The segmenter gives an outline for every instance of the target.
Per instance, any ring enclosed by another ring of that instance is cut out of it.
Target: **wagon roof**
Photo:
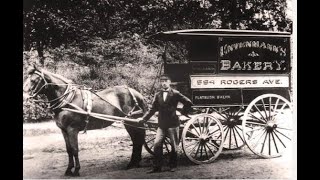
[[[185,30],[180,30],[172,31],[160,32],[151,36],[152,37],[158,39],[170,39],[188,37],[210,36],[221,36],[226,37],[224,36],[244,37],[261,37],[290,37],[291,33],[287,32],[281,32],[267,31],[247,30],[240,30],[220,29],[187,29]]]

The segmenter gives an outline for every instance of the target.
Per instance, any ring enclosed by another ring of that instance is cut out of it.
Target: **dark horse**
[[[121,117],[125,117],[131,114],[132,110],[140,108],[140,114],[136,114],[128,117],[133,118],[141,117],[147,109],[147,106],[141,94],[135,90],[124,86],[117,86],[97,92],[90,91],[90,99],[86,98],[89,91],[84,92],[83,86],[79,86],[72,84],[72,81],[61,76],[44,70],[38,70],[35,65],[28,67],[28,78],[24,84],[24,95],[30,97],[34,97],[39,94],[45,94],[55,115],[56,124],[61,130],[64,138],[69,159],[68,167],[65,173],[66,176],[79,176],[80,165],[78,153],[79,152],[78,143],[78,135],[79,131],[97,129],[106,127],[112,124],[112,121],[106,121],[82,114],[65,110],[61,108],[65,108],[76,109],[73,107],[79,107],[85,110],[90,109],[92,113],[96,113]],[[143,128],[136,128],[142,125],[134,122],[125,122],[124,125],[131,138],[133,145],[132,156],[127,168],[139,167],[139,163],[141,159],[141,155],[142,147],[144,143],[145,131]],[[87,108],[91,98],[92,108]],[[74,172],[70,171],[74,166],[75,168]]]

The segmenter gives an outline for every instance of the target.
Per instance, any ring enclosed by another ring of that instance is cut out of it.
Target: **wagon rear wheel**
[[[223,127],[224,135],[224,149],[232,150],[234,149],[238,149],[244,146],[245,142],[242,135],[242,123],[241,119],[240,119],[243,113],[243,111],[242,107],[222,107],[217,109],[213,108],[214,113],[215,115],[220,121]]]
[[[183,130],[182,135],[182,144],[183,150],[187,157],[193,162],[197,164],[211,163],[218,157],[221,152],[223,148],[223,138],[224,140],[223,128],[220,122],[216,118],[211,115],[207,114],[201,114],[194,117],[188,121]]]
[[[268,158],[279,157],[284,151],[291,143],[293,128],[292,123],[293,125],[292,107],[290,102],[281,96],[274,94],[266,94],[258,97],[253,100],[246,109],[245,111],[242,125],[244,130],[243,131],[243,135],[250,133],[252,136],[244,136],[245,141],[251,151],[257,155],[264,158]]]
[[[144,146],[145,148],[150,154],[155,155],[153,150],[154,144],[154,142],[156,135],[157,128],[155,127],[154,127],[146,130],[146,133]],[[171,150],[170,140],[167,136],[163,144],[163,153],[166,154],[172,151]]]

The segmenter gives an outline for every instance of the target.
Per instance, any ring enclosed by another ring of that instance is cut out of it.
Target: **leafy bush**
[[[126,85],[137,90],[143,94],[147,102],[151,101],[153,93],[150,91],[154,82],[157,73],[162,61],[158,58],[158,54],[163,50],[147,44],[138,34],[127,38],[117,38],[108,40],[104,40],[100,38],[91,39],[90,41],[84,42],[78,46],[70,46],[66,47],[62,46],[45,52],[45,63],[42,68],[72,80],[77,84],[93,88],[93,90],[100,90],[118,85]],[[24,122],[28,122],[41,121],[52,117],[52,112],[46,109],[44,104],[35,104],[32,102],[23,102]],[[27,77],[26,70],[28,63],[38,63],[38,56],[34,50],[29,52],[24,52],[24,79]]]

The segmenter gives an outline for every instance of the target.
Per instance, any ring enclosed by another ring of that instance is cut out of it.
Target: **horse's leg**
[[[79,130],[75,128],[69,127],[68,126],[67,130],[69,137],[70,144],[71,146],[72,152],[75,162],[75,169],[73,175],[74,176],[79,176],[80,164],[78,154],[79,151],[78,146],[78,136]]]
[[[67,150],[69,160],[67,170],[65,172],[65,176],[72,176],[73,174],[71,170],[74,166],[74,163],[72,150],[69,139],[69,137],[66,131],[65,130],[61,130],[65,141],[66,146],[66,150]]]
[[[128,165],[127,164],[127,169],[129,169],[135,167],[140,167],[139,163],[141,160],[142,147],[144,143],[145,134],[145,130],[144,129],[140,129],[133,127],[129,126],[125,126],[125,127],[129,134],[133,143],[133,147],[132,152],[131,159]]]

